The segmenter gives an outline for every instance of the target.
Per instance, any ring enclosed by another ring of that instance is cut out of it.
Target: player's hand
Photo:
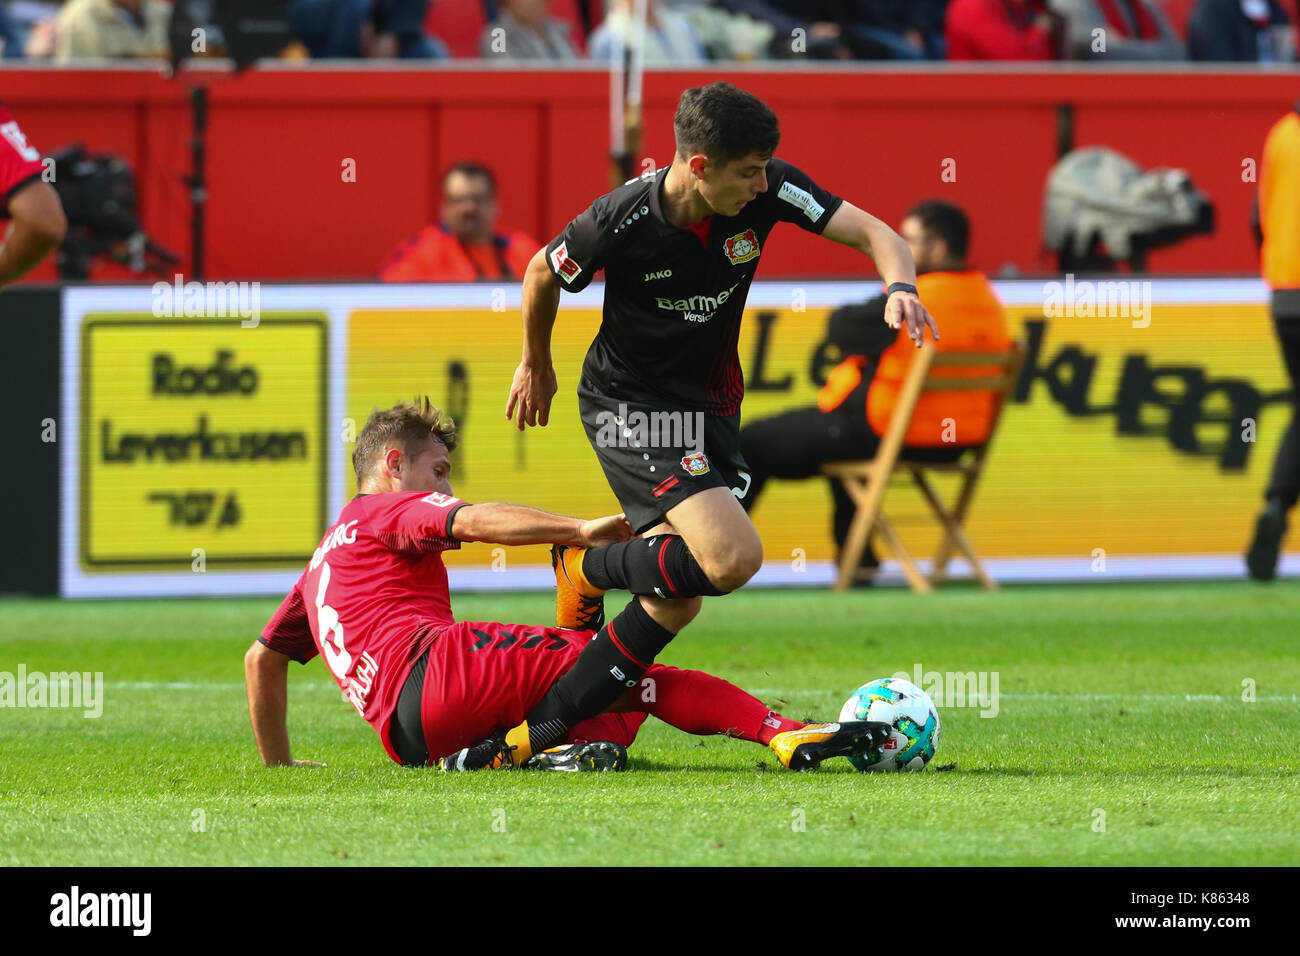
[[[581,547],[588,548],[629,540],[635,535],[624,514],[620,514],[590,520],[583,523],[580,531]]]
[[[906,328],[907,333],[918,349],[923,346],[925,329],[928,326],[935,341],[939,340],[940,336],[937,324],[916,295],[905,291],[896,291],[888,298],[885,310],[885,321],[893,329]]]
[[[548,423],[551,401],[558,388],[557,380],[553,365],[548,363],[544,368],[521,362],[514,375],[506,409],[506,418],[512,420],[517,406],[518,410],[517,428],[521,431],[527,426],[544,426]]]

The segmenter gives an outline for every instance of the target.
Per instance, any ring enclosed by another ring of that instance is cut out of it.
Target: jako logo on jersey
[[[570,284],[582,271],[580,265],[567,256],[567,243],[563,242],[550,253],[551,263],[556,273],[566,284]]]
[[[644,279],[647,282],[660,279],[670,278],[673,274],[671,269],[668,269],[645,274]]]
[[[724,253],[733,265],[748,261],[759,256],[760,252],[759,244],[754,229],[748,229],[743,232],[725,240],[724,247]]]
[[[319,567],[325,556],[334,549],[344,544],[354,543],[356,539],[356,526],[359,520],[355,519],[344,524],[336,526],[332,531],[327,534],[313,554],[310,566],[313,570]]]
[[[663,297],[656,297],[656,304],[658,308],[682,313],[683,319],[693,322],[708,322],[719,307],[725,303],[740,283],[739,282],[715,296],[696,295],[689,298],[675,300]]]
[[[437,492],[434,492],[421,499],[422,502],[427,503],[435,507],[444,508],[455,503],[459,503],[460,499]]]
[[[814,223],[818,221],[825,210],[809,192],[796,186],[789,182],[784,182],[778,191],[778,198],[799,208]]]
[[[681,458],[681,464],[685,471],[694,478],[708,473],[710,469],[706,456],[703,452],[696,452]]]

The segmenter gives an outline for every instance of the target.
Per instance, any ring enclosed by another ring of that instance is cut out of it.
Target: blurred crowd
[[[1134,61],[1295,62],[1297,0],[646,0],[645,62],[650,65],[686,65],[708,61],[814,59],[837,60]],[[636,0],[261,0],[257,15],[282,17],[292,38],[280,55],[298,58],[471,58],[507,62],[606,60],[629,43]],[[91,59],[167,56],[172,10],[184,4],[190,17],[215,14],[224,0],[0,0],[0,44],[4,57],[69,62]]]

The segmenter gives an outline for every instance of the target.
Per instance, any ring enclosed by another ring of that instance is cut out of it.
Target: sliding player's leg
[[[659,653],[699,610],[700,599],[685,601],[662,601],[653,598],[634,597],[623,611],[596,632],[573,664],[554,684],[524,720],[505,734],[502,759],[517,767],[530,757],[564,739],[575,725],[606,710],[639,681]],[[492,743],[486,740],[463,764],[469,769],[480,769],[473,764],[485,760],[493,765],[503,762],[491,755]]]
[[[431,646],[420,699],[421,722],[430,763],[463,750],[494,732],[520,724],[560,677],[572,668],[592,639],[592,633],[494,622],[458,622],[441,630]]]
[[[623,551],[635,566],[652,567],[665,587],[652,587],[655,597],[643,594],[633,599],[619,616],[601,628],[570,671],[564,673],[524,722],[507,732],[501,757],[493,740],[484,740],[457,765],[474,769],[507,761],[516,766],[559,741],[579,722],[605,710],[629,687],[634,687],[661,651],[698,612],[701,600],[692,583],[677,585],[674,580],[709,584],[680,535],[656,535],[626,543],[632,547]],[[709,541],[711,536],[730,537],[756,568],[761,562],[761,546],[751,523],[729,490],[713,488],[695,494],[670,510],[669,521],[679,517],[700,539]],[[603,619],[602,590],[588,586],[586,604],[569,605],[583,608],[583,614],[566,621],[565,591],[581,593],[582,581],[575,582],[567,573],[563,552],[556,549],[557,616],[560,626],[588,625]],[[728,549],[708,543],[703,550],[721,566],[736,559],[726,557]],[[655,555],[652,563],[644,556]]]
[[[869,756],[877,760],[888,736],[888,725],[863,721],[802,724],[769,709],[762,701],[735,685],[706,672],[657,665],[648,670],[639,691],[631,691],[631,706],[639,707],[684,732],[699,735],[725,735],[770,747],[783,766],[799,770],[816,768],[821,761],[835,756]]]

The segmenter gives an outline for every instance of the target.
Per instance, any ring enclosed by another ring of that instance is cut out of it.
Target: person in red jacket
[[[1008,60],[1041,61],[1057,59],[1059,46],[1059,25],[1057,19],[1050,13],[1044,0],[953,0],[946,13],[945,30],[948,60]]]
[[[33,268],[62,242],[68,225],[56,191],[41,177],[45,169],[39,151],[29,144],[18,124],[0,103],[0,220],[11,220],[0,241],[0,288],[16,280]]]
[[[521,232],[496,228],[500,213],[495,176],[487,166],[465,161],[450,168],[443,178],[443,199],[439,223],[427,227],[392,253],[378,273],[382,281],[433,281],[520,280],[540,244]]]

